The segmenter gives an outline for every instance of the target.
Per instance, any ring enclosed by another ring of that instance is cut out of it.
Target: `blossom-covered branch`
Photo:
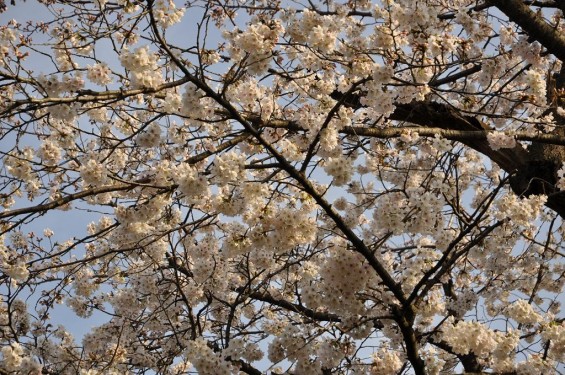
[[[0,27],[0,317],[0,372],[14,374],[303,374],[425,375],[464,372],[502,374],[548,374],[562,371],[565,361],[563,297],[565,190],[565,70],[562,57],[563,7],[559,1],[311,1],[298,4],[258,0],[31,1],[0,4],[6,20]]]

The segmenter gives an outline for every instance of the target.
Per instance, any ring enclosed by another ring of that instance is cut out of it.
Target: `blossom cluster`
[[[64,74],[61,78],[57,75],[53,74],[48,76],[42,75],[38,76],[38,82],[40,86],[48,96],[52,96],[56,97],[69,92],[75,92],[83,88],[85,84],[84,78],[80,72],[73,74]],[[91,78],[87,76],[87,78]]]
[[[158,146],[161,140],[161,126],[157,123],[154,122],[145,127],[141,133],[136,137],[136,142],[139,146],[147,148]]]
[[[221,156],[216,156],[211,172],[213,180],[220,185],[224,185],[230,183],[236,183],[244,178],[245,173],[244,166],[244,155],[233,152],[229,152]]]
[[[516,146],[516,142],[514,137],[508,135],[502,132],[495,131],[487,133],[487,139],[491,148],[494,150],[497,150],[507,148],[512,148]]]
[[[353,161],[349,158],[337,157],[335,158],[330,158],[326,161],[325,168],[326,173],[327,173],[334,178],[333,181],[336,186],[341,186],[348,183],[352,177],[353,171]]]
[[[270,59],[277,42],[280,34],[284,32],[284,29],[278,20],[274,20],[269,23],[251,23],[249,27],[245,30],[236,29],[230,32],[224,32],[224,37],[231,41],[229,51],[231,56],[234,60],[239,61],[246,57],[249,59],[249,71],[254,74],[259,74],[266,71],[270,63]]]
[[[188,203],[203,203],[210,198],[210,191],[207,179],[194,168],[187,164],[185,164],[178,167],[176,171],[175,181],[179,186],[179,191],[184,194],[184,196]]]
[[[123,67],[130,71],[131,75],[131,84],[133,88],[142,87],[149,87],[154,88],[163,83],[164,81],[161,71],[158,65],[159,58],[158,54],[153,53],[149,50],[149,46],[144,46],[131,51],[124,49],[120,56],[120,61]]]
[[[510,332],[506,334],[489,329],[478,322],[459,321],[455,324],[449,322],[443,325],[443,330],[442,337],[453,349],[455,353],[464,355],[471,352],[478,356],[482,359],[496,361],[503,360],[499,363],[510,364],[506,360],[512,355],[514,350],[518,343],[519,339],[517,332]]]
[[[87,67],[88,71],[87,72],[87,79],[96,84],[102,86],[106,85],[112,82],[111,71],[107,64],[103,63],[99,63],[92,66]]]
[[[19,374],[30,374],[41,373],[42,368],[41,364],[37,363],[29,354],[25,353],[23,348],[17,343],[13,343],[7,346],[4,346],[1,350],[3,364],[7,371]]]
[[[153,12],[156,20],[159,25],[165,29],[180,22],[184,16],[185,10],[184,8],[177,8],[173,0],[158,0],[155,4],[155,8]]]
[[[563,215],[559,194],[537,195],[513,191],[508,178],[531,153],[513,136],[519,130],[537,138],[538,130],[553,131],[563,116],[555,74],[563,69],[550,45],[533,41],[526,27],[505,18],[503,7],[495,12],[468,1],[415,1],[405,0],[294,3],[294,8],[264,0],[245,2],[114,1],[98,0],[91,2],[40,2],[47,9],[40,23],[11,21],[0,29],[0,137],[10,148],[0,153],[0,219],[0,373],[121,374],[125,373],[208,374],[256,373],[347,374],[450,373],[470,364],[484,372],[550,374],[565,361],[564,327],[560,299],[565,284],[562,246],[565,230],[556,215]],[[94,327],[80,337],[53,322],[63,309]],[[542,14],[558,36],[565,31],[562,13],[548,1]],[[471,140],[464,131],[477,121],[493,129]],[[558,189],[565,190],[565,166],[553,174]],[[72,234],[58,228],[72,220]],[[523,5],[536,11],[539,2]]]
[[[400,359],[395,351],[388,350],[387,348],[382,348],[378,352],[373,353],[373,363],[371,364],[370,373],[372,375],[388,375],[397,374],[404,362]]]
[[[104,165],[96,160],[95,158],[87,158],[82,164],[79,170],[82,179],[85,186],[102,186],[107,182],[108,178],[107,172]]]
[[[13,43],[16,42],[18,34],[13,30],[15,29],[5,26],[0,29],[0,64],[6,64],[5,57],[9,56],[12,49]]]
[[[362,293],[372,278],[370,268],[368,264],[364,264],[361,257],[357,254],[339,245],[330,251],[329,255],[318,268],[316,273],[319,278],[318,282],[314,283],[310,276],[303,279],[303,299],[306,305],[314,309],[327,309],[333,312],[341,312],[344,308],[351,313],[363,315],[364,310],[362,300],[357,297],[356,293]]]
[[[533,324],[538,323],[542,320],[542,316],[536,312],[532,306],[526,301],[522,299],[519,299],[506,308],[506,314],[510,317],[516,321],[521,324]]]

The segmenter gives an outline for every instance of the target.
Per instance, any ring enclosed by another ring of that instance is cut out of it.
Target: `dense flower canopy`
[[[0,161],[0,348],[0,374],[325,374],[449,374],[453,373],[548,374],[565,372],[564,256],[565,178],[565,4],[556,0],[389,0],[375,1],[157,0],[31,1],[0,2]],[[18,7],[33,7],[34,17],[9,20]],[[68,223],[68,231],[52,230],[56,222]],[[76,324],[93,328],[77,337]]]

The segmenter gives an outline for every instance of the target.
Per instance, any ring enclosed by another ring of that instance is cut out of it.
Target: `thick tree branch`
[[[235,360],[231,362],[238,366],[239,366],[240,371],[244,372],[245,374],[254,375],[262,375],[263,373],[248,363],[242,360]]]
[[[363,136],[386,139],[391,138],[397,138],[409,133],[416,133],[422,137],[432,137],[439,136],[451,140],[458,141],[462,143],[472,141],[487,141],[487,134],[495,130],[464,130],[448,129],[440,127],[423,126],[407,126],[383,128],[376,128],[349,126],[344,127],[338,131],[341,134],[345,134],[353,136]],[[565,137],[553,134],[532,134],[531,132],[522,131],[511,134],[517,141],[526,141],[558,145],[565,145]],[[295,122],[288,120],[274,119],[264,122],[257,116],[247,116],[248,119],[259,127],[272,128],[283,128],[292,131],[308,131]],[[520,153],[527,157],[527,153]],[[515,163],[511,165],[515,168]]]
[[[540,43],[552,54],[565,63],[565,37],[559,31],[543,20],[541,16],[531,10],[529,6],[521,0],[488,0],[486,4],[494,5],[504,13],[510,20],[518,25],[533,39]]]
[[[528,157],[528,153],[519,145],[512,149],[493,150],[490,146],[488,142],[485,142],[486,136],[485,130],[491,130],[489,126],[481,122],[473,116],[463,115],[453,108],[445,104],[430,102],[416,101],[410,103],[402,104],[398,104],[393,112],[388,118],[392,120],[404,121],[427,127],[433,127],[448,130],[465,131],[481,131],[484,135],[484,139],[459,139],[462,143],[487,156],[507,172],[512,173],[521,168],[527,163]],[[351,94],[345,99],[346,105],[356,108],[362,107],[359,94]],[[336,91],[331,96],[335,99],[340,98],[344,95]]]
[[[152,9],[153,0],[148,0],[150,18],[153,31],[160,45],[167,53],[176,66],[180,69],[187,79],[192,82],[208,96],[221,106],[233,119],[237,121],[257,140],[260,145],[280,163],[281,167],[302,187],[303,191],[310,195],[348,240],[356,251],[362,255],[383,281],[384,285],[388,288],[403,307],[403,316],[397,322],[401,328],[407,347],[407,356],[413,367],[416,375],[425,375],[425,363],[419,355],[419,344],[415,338],[415,333],[412,325],[416,316],[412,306],[406,304],[406,297],[401,287],[395,280],[358,235],[349,227],[341,216],[317,190],[305,174],[294,168],[292,164],[277,151],[271,143],[265,140],[257,129],[228,101],[216,92],[202,80],[192,74],[182,62],[173,54],[157,28]]]
[[[456,356],[461,362],[464,368],[466,373],[471,373],[476,374],[481,372],[483,368],[479,363],[476,356],[472,353],[464,355],[459,354],[454,352],[451,346],[444,342],[440,340],[435,340],[432,336],[429,340],[430,343],[439,348],[447,352]]]
[[[409,122],[424,126],[432,126],[449,130],[472,131],[480,131],[484,133],[486,138],[486,130],[491,130],[488,126],[474,117],[463,115],[454,109],[446,105],[432,102],[415,102],[411,103],[398,105],[389,119],[393,120]],[[460,142],[487,156],[507,172],[512,173],[516,170],[520,169],[526,162],[528,158],[528,153],[519,145],[512,149],[506,149],[494,150],[485,139],[480,140],[468,139],[462,139]]]
[[[264,139],[259,130],[254,127],[245,117],[245,116],[228,101],[207,85],[205,81],[201,80],[190,72],[187,67],[182,63],[170,49],[157,28],[153,13],[150,10],[151,25],[158,41],[161,46],[167,53],[176,66],[180,69],[187,79],[194,84],[223,108],[234,120],[239,122],[245,129],[249,133],[279,162],[282,169],[283,169],[302,186],[303,190],[313,198],[324,212],[331,218],[338,228],[352,244],[356,250],[366,258],[369,263],[400,303],[404,304],[407,301],[402,289],[381,263],[376,258],[373,253],[347,224],[341,216],[317,190],[305,175],[293,167],[291,163],[278,152],[272,144]],[[151,10],[153,4],[153,0],[148,0],[149,9]],[[410,310],[409,306],[404,307]]]
[[[565,193],[555,189],[554,165],[542,165],[533,157],[531,152],[518,145],[512,149],[505,149],[493,150],[486,139],[487,132],[491,131],[490,127],[472,116],[462,114],[456,109],[444,104],[432,102],[416,102],[398,104],[389,119],[399,121],[404,121],[427,127],[439,128],[449,131],[463,132],[458,134],[460,142],[485,155],[507,172],[518,177],[509,180],[514,193],[519,195],[544,194],[548,196],[546,206],[558,213],[561,217],[565,219]],[[547,137],[543,135],[538,136],[542,143],[547,143],[562,144],[564,138],[558,134]],[[349,99],[345,100],[346,105],[355,108],[361,108],[360,94],[351,94]],[[537,135],[531,138],[526,134],[522,134],[522,139],[536,141]],[[332,98],[341,98],[341,93],[334,91]],[[466,132],[481,132],[484,136],[474,135]]]

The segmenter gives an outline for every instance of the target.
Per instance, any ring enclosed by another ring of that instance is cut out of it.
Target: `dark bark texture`
[[[558,179],[557,172],[562,166],[565,159],[565,146],[548,143],[534,142],[526,149],[519,145],[512,149],[493,150],[486,139],[473,139],[460,141],[465,145],[485,155],[511,175],[510,186],[516,194],[527,197],[533,195],[545,194],[549,197],[545,205],[565,219],[565,191],[560,191],[556,186]],[[475,117],[460,113],[458,110],[445,104],[429,101],[416,101],[406,104],[398,104],[388,119],[408,122],[422,126],[465,131],[490,130],[490,126],[482,122]],[[511,21],[515,23],[534,41],[538,41],[546,51],[565,63],[565,36],[548,23],[525,2],[520,0],[486,0],[485,7],[494,6],[504,13]],[[557,121],[558,127],[552,134],[565,137],[565,119],[556,113],[557,106],[565,106],[565,66],[559,73],[555,73],[548,81],[548,94],[549,110]],[[334,99],[343,101],[344,105],[354,108],[360,108],[362,93],[349,94],[347,98],[343,98],[343,94],[336,91],[331,95]],[[430,82],[430,86],[438,86],[444,82]],[[480,70],[480,65],[468,73],[472,74]]]

